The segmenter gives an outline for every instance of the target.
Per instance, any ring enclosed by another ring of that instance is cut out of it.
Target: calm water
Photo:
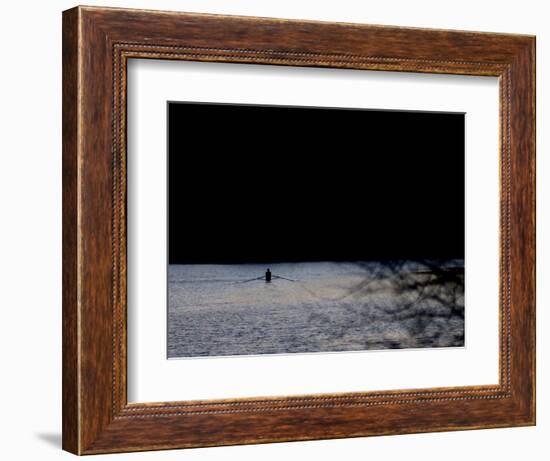
[[[436,263],[404,261],[384,263],[371,262],[359,263],[293,263],[273,264],[269,266],[275,278],[268,284],[263,280],[251,280],[264,275],[267,265],[170,265],[168,271],[168,354],[170,358],[183,357],[367,350],[373,349],[464,346],[464,276],[462,259]]]

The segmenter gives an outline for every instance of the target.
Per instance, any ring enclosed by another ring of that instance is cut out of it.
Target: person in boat
[[[266,282],[270,282],[272,278],[272,274],[269,268],[268,268],[265,274],[265,280]]]

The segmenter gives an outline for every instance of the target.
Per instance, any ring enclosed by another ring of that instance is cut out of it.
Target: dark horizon
[[[433,260],[464,259],[464,114],[448,113],[190,103],[169,103],[168,108],[169,192],[169,264],[225,264],[327,261],[402,260],[409,259]]]

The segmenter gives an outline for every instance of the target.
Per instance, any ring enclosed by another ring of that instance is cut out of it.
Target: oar
[[[251,281],[260,280],[265,280],[265,278],[266,277],[263,276],[255,278],[242,281],[235,282],[238,283],[246,283]]]
[[[296,282],[297,280],[292,279],[281,276],[277,276],[275,275],[271,277],[274,278],[282,279],[293,282]]]

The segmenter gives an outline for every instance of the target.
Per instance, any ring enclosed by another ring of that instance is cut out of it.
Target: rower
[[[265,274],[265,280],[266,282],[270,282],[272,278],[272,274],[269,268],[268,268]]]

